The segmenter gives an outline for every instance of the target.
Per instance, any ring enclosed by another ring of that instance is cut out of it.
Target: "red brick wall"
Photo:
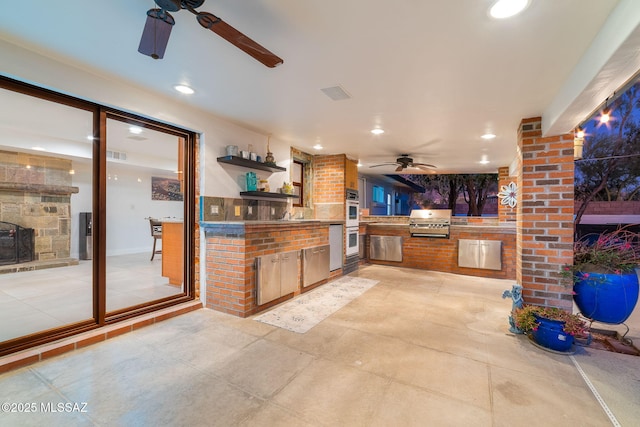
[[[344,203],[345,199],[345,165],[346,157],[343,153],[338,155],[314,156],[314,176],[313,199],[315,203]]]
[[[254,224],[246,223],[241,225],[218,226],[216,231],[207,231],[206,243],[207,247],[207,290],[206,307],[242,317],[246,317],[269,307],[300,293],[300,291],[258,307],[255,297],[256,281],[254,263],[256,257],[275,253],[291,251],[328,244],[328,224],[315,223],[271,224]]]
[[[516,220],[516,208],[511,208],[507,205],[503,205],[500,203],[500,199],[498,199],[498,217],[500,222],[511,222]],[[507,185],[512,182],[518,182],[516,177],[509,176],[509,167],[503,167],[498,169],[498,191],[501,191],[502,187]]]
[[[540,117],[523,119],[518,130],[518,153],[522,171],[518,177],[517,233],[517,280],[523,287],[523,296],[526,303],[572,309],[572,292],[560,284],[559,275],[562,264],[573,262],[574,167],[573,158],[573,134],[542,137]]]
[[[497,231],[493,228],[478,226],[459,228],[455,226],[451,228],[450,239],[411,237],[408,227],[390,226],[367,226],[367,235],[403,236],[403,262],[397,262],[370,260],[371,264],[380,264],[422,269],[491,278],[510,279],[515,279],[515,261],[516,239],[515,230]],[[494,240],[502,241],[502,270],[493,270],[458,267],[458,239],[471,239]],[[369,244],[369,238],[367,238],[367,248]]]
[[[592,201],[587,206],[585,213],[585,215],[640,215],[640,201]],[[581,203],[581,202],[575,201],[575,208],[576,212]]]

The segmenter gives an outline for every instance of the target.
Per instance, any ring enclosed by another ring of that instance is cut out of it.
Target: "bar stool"
[[[156,244],[158,239],[162,239],[162,223],[155,219],[149,217],[151,235],[153,238],[153,244],[152,255],[150,260],[153,261],[155,254],[160,254],[163,252],[160,250],[156,250]]]

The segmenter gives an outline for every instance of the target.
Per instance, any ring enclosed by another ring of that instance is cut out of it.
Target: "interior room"
[[[513,325],[516,302],[577,313],[571,288],[560,284],[560,270],[574,261],[575,171],[578,131],[590,117],[611,106],[640,76],[640,4],[634,0],[508,0],[412,1],[352,0],[345,2],[150,0],[95,2],[68,0],[64,5],[41,0],[15,3],[0,18],[0,384],[9,423],[63,424],[331,425],[531,425],[631,425],[640,414],[638,357],[576,344],[570,353],[544,351]],[[490,175],[496,189],[493,211],[469,216],[421,201],[426,189],[410,176]],[[618,336],[640,343],[640,310],[632,308],[629,319],[610,326]]]

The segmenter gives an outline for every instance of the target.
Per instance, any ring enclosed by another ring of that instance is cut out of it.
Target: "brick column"
[[[499,200],[498,205],[498,216],[499,222],[511,222],[516,221],[516,208],[512,208],[507,205],[502,205]],[[498,169],[498,189],[500,190],[503,186],[507,186],[511,182],[517,183],[517,177],[509,176],[509,167],[502,167]]]
[[[346,157],[343,153],[338,155],[316,155],[313,159],[313,165],[314,171],[313,186],[314,217],[320,219],[329,219],[344,220],[346,215],[345,206],[345,163]]]
[[[553,306],[571,310],[572,306],[571,289],[563,287],[559,281],[559,275],[562,264],[572,263],[573,255],[574,175],[573,150],[573,134],[568,134],[555,136],[542,137],[540,117],[522,119],[518,132],[518,162],[519,160],[517,219],[517,245],[516,274],[517,282],[523,286],[523,296],[526,303],[547,306]]]

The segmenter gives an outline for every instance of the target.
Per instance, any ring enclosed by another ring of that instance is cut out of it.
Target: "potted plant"
[[[521,308],[514,309],[513,316],[515,326],[524,333],[530,335],[536,343],[543,347],[556,351],[563,352],[568,352],[571,348],[574,342],[574,336],[579,336],[583,337],[588,335],[588,327],[585,321],[579,316],[555,307],[546,307],[531,305],[525,305]]]
[[[573,284],[573,298],[582,315],[591,320],[612,324],[624,323],[634,310],[638,299],[639,287],[637,268],[640,264],[640,233],[632,232],[627,226],[611,232],[607,232],[596,235],[587,235],[574,243],[574,263],[563,267],[562,276]]]

